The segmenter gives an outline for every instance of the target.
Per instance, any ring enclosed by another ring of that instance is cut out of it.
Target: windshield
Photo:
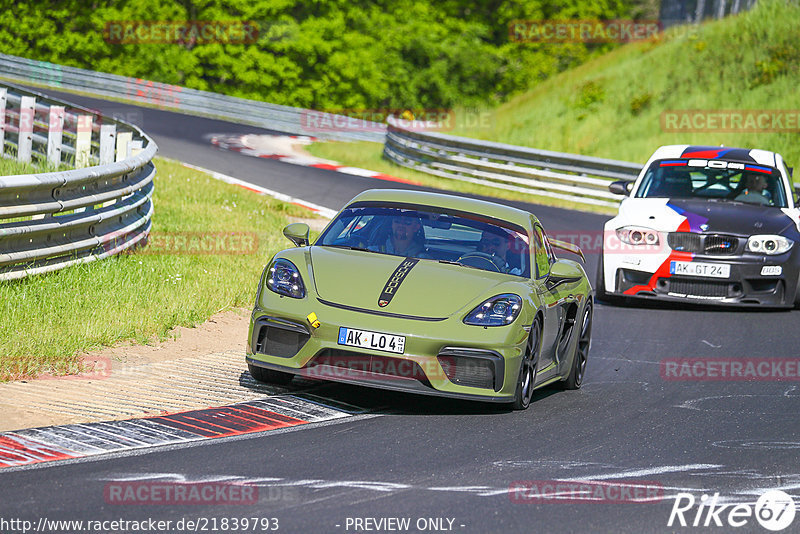
[[[652,163],[634,197],[649,198],[687,198],[716,199],[779,207],[787,207],[786,197],[780,173],[772,167],[743,163],[712,160],[659,160]]]
[[[316,241],[315,245],[349,248],[404,257],[411,257],[457,263],[468,267],[526,277],[530,277],[529,238],[521,227],[474,214],[449,211],[429,206],[422,206],[377,204],[373,202],[355,204],[343,210]]]

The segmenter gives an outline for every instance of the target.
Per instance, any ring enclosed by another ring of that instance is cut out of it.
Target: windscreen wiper
[[[466,264],[460,262],[455,260],[451,260],[439,259],[438,262],[440,263],[452,265],[456,265],[460,266],[465,267],[482,270],[478,267]]]
[[[371,252],[378,252],[367,248],[345,245],[322,245],[328,247],[345,249],[358,251]]]

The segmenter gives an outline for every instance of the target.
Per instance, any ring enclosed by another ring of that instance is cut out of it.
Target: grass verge
[[[147,343],[155,339],[164,339],[175,326],[195,326],[217,312],[232,307],[248,307],[252,305],[258,278],[265,264],[274,252],[289,245],[280,231],[290,217],[314,217],[305,209],[250,192],[238,187],[220,182],[203,173],[189,169],[176,162],[156,158],[157,173],[154,196],[154,215],[151,245],[137,252],[18,281],[0,282],[0,380],[33,377],[42,373],[67,374],[81,371],[81,353],[126,340]],[[240,232],[253,238],[254,247],[234,246],[220,253],[198,254],[155,253],[168,247],[155,248],[156,243],[166,243],[162,236],[199,235]]]
[[[34,174],[44,172],[50,172],[55,169],[48,168],[44,171],[42,167],[29,163],[23,163],[11,158],[4,157],[0,157],[0,177],[4,176],[28,174]]]

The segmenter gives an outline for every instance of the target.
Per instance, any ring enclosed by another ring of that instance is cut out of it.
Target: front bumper
[[[655,299],[715,305],[749,306],[789,308],[794,306],[798,285],[799,269],[792,252],[779,256],[725,256],[695,255],[691,258],[679,257],[669,257],[656,269],[644,269],[624,263],[606,264],[606,269],[613,269],[613,290],[607,289],[607,293],[626,297]],[[676,260],[730,265],[730,276],[726,278],[670,275],[669,263]],[[762,274],[765,267],[772,268],[780,267],[780,275]]]
[[[507,402],[513,400],[520,359],[525,349],[528,333],[522,325],[527,324],[523,313],[510,326],[485,328],[464,325],[460,317],[450,317],[434,321],[393,317],[335,306],[322,302],[310,295],[303,299],[294,299],[271,294],[261,299],[252,314],[246,361],[253,365],[306,377],[422,394],[484,401]],[[406,336],[404,354],[340,345],[338,339],[340,327]],[[313,311],[321,324],[313,329],[306,317]]]

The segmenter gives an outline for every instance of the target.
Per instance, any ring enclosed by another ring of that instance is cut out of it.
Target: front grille
[[[668,282],[668,292],[693,296],[715,298],[726,298],[729,294],[729,283],[725,282],[716,282],[689,280],[686,280],[671,278]]]
[[[494,388],[494,366],[491,360],[480,358],[476,358],[460,356],[443,355],[439,355],[438,360],[448,378],[452,383],[465,386],[483,388]]]
[[[310,338],[309,334],[283,328],[268,323],[261,325],[256,339],[255,352],[272,356],[288,358],[295,356]]]
[[[670,232],[667,237],[667,241],[670,248],[676,251],[710,255],[734,255],[737,251],[739,243],[739,238],[733,236],[721,234],[700,234],[688,232]]]
[[[706,235],[704,241],[704,250],[707,255],[731,255],[735,254],[738,246],[738,238],[733,236],[719,235]]]
[[[701,236],[698,234],[686,232],[672,232],[668,234],[668,245],[673,250],[687,252],[699,253],[702,249],[701,240]]]
[[[373,355],[337,349],[325,349],[311,360],[306,367],[310,370],[311,376],[325,377],[325,372],[315,373],[312,368],[319,366],[325,366],[339,370],[332,373],[336,376],[348,376],[347,370],[366,372],[404,379],[416,380],[428,384],[427,377],[418,363],[412,360],[377,355]],[[359,377],[356,373],[352,377]]]

